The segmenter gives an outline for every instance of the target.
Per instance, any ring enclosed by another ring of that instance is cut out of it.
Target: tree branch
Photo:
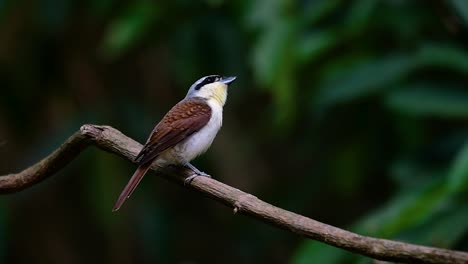
[[[297,234],[337,247],[356,253],[381,260],[414,263],[468,263],[468,253],[464,252],[416,245],[384,239],[373,238],[360,235],[335,227],[320,222],[274,206],[265,202],[250,194],[246,193],[217,181],[206,177],[196,177],[189,186],[217,200],[234,209],[234,213],[240,213],[252,216],[264,222],[290,231]],[[132,161],[141,148],[141,144],[127,137],[119,131],[109,126],[84,125],[55,151],[44,159],[19,173],[0,176],[0,193],[12,193],[20,191],[38,183],[60,170],[76,157],[84,149],[90,145],[95,145],[101,149],[118,155]],[[160,176],[183,183],[184,178],[192,174],[190,170],[177,167],[169,167],[157,172]]]

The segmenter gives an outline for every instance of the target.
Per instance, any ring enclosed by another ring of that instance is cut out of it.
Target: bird
[[[131,195],[149,169],[153,166],[160,168],[170,165],[181,165],[189,168],[195,173],[185,179],[185,183],[190,182],[197,176],[201,176],[212,177],[209,175],[199,170],[189,162],[206,151],[211,145],[222,125],[223,113],[223,108],[226,102],[228,89],[231,83],[235,81],[237,77],[233,76],[226,77],[219,75],[209,75],[199,79],[191,85],[184,99],[179,102],[166,113],[159,123],[155,126],[143,147],[134,160],[138,167],[118,198],[113,208],[113,212],[119,210],[123,204]]]

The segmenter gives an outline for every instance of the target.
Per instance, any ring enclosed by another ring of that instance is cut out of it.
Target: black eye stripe
[[[220,80],[221,80],[221,76],[217,75],[211,75],[213,76],[208,76],[206,77],[197,84],[196,83],[195,90],[198,90],[205,85],[211,83],[216,82]]]

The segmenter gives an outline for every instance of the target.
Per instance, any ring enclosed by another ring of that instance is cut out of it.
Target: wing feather
[[[188,137],[202,128],[207,124],[211,117],[211,108],[204,99],[195,97],[193,98],[185,99],[174,106],[163,118],[156,126],[142,149],[135,159],[136,163],[140,165],[146,164],[154,161],[161,153],[188,138]]]

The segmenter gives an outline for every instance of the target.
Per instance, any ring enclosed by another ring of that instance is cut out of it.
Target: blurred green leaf
[[[128,8],[124,14],[111,23],[102,43],[101,50],[101,54],[106,58],[112,59],[124,53],[129,47],[133,45],[141,38],[158,16],[159,11],[156,7],[156,4],[150,1],[141,0],[132,3],[132,6]]]
[[[352,228],[353,231],[361,234],[380,237],[393,237],[404,231],[408,230],[423,223],[439,212],[447,206],[450,199],[450,195],[442,178],[435,178],[417,187],[403,191],[395,195],[396,196],[380,209],[356,223]],[[350,255],[339,249],[333,249],[314,241],[305,241],[298,249],[295,256],[293,257],[294,263],[343,263],[346,258],[348,263]]]
[[[327,245],[328,244],[308,240],[303,243],[300,246],[296,251],[294,255],[291,259],[291,263],[296,264],[322,263],[343,263],[343,259],[350,256],[351,253],[341,249]]]
[[[304,24],[308,26],[312,25],[316,23],[321,19],[337,8],[344,1],[340,0],[316,0],[314,1],[307,1],[307,5],[306,6],[303,10],[304,14],[303,15]]]
[[[262,85],[264,87],[268,87],[272,88],[272,84],[279,73],[284,70],[285,61],[291,56],[295,56],[295,54],[291,54],[292,51],[291,46],[294,42],[296,32],[295,29],[295,25],[293,21],[288,19],[283,19],[277,23],[275,27],[271,27],[262,35],[260,37],[254,49],[253,59],[253,63],[256,77]]]
[[[409,241],[413,243],[428,245],[445,248],[453,247],[464,235],[468,230],[468,205],[454,204],[451,207],[430,219],[421,226],[407,232],[398,238]]]
[[[297,88],[295,78],[296,64],[296,44],[297,34],[296,21],[289,18],[283,18],[277,22],[275,27],[269,27],[256,44],[253,55],[254,73],[261,86],[270,90],[274,98],[275,108],[275,113],[274,115],[277,127],[284,130],[294,121],[296,107],[295,100]]]
[[[401,159],[393,162],[390,170],[390,174],[391,178],[394,182],[398,184],[399,188],[404,191],[411,190],[416,187],[426,182],[428,178],[440,177],[444,173],[441,169],[437,170],[431,167],[429,167],[424,163],[419,163],[409,159]],[[408,134],[408,132],[405,133]]]
[[[345,21],[346,26],[345,30],[350,33],[354,34],[362,30],[366,26],[370,25],[369,21],[379,1],[371,0],[357,0],[351,7],[348,15]]]
[[[287,1],[281,0],[259,0],[257,1],[249,1],[250,6],[245,12],[246,14],[244,20],[248,27],[253,30],[257,30],[266,28],[274,25],[276,20],[280,18],[285,7],[286,7]]]
[[[330,30],[325,30],[327,31],[313,32],[300,38],[297,44],[298,45],[297,52],[298,62],[302,64],[312,62],[321,55],[338,44],[338,37],[335,32]]]
[[[464,0],[449,0],[450,3],[463,20],[466,26],[468,27],[468,1]]]
[[[450,194],[447,190],[447,186],[442,178],[435,178],[423,185],[399,193],[390,201],[379,210],[364,219],[357,224],[354,229],[360,233],[368,234],[381,237],[391,237],[396,235],[401,232],[421,223],[440,210],[445,206],[450,198]]]
[[[289,61],[294,57],[290,57],[283,65],[284,67],[282,71],[277,75],[275,81],[272,85],[275,105],[275,118],[276,124],[280,130],[284,131],[286,129],[294,122],[297,108],[296,101],[296,94],[297,84],[295,79],[294,70],[294,63]]]
[[[449,187],[452,192],[457,193],[466,190],[468,187],[468,139],[459,152],[456,156],[452,166],[449,172]]]
[[[391,92],[386,98],[386,103],[389,108],[396,111],[407,114],[419,116],[428,116],[444,118],[464,118],[468,117],[468,93],[461,90],[448,88],[445,84],[436,85],[432,84],[415,84],[410,86],[404,87],[396,91]]]
[[[447,44],[435,44],[425,44],[418,53],[416,57],[419,66],[433,66],[451,70],[459,72],[464,74],[468,73],[468,52],[465,50],[455,46],[451,46]]]
[[[347,68],[333,76],[332,79],[325,80],[320,86],[320,91],[317,97],[318,107],[327,107],[335,104],[349,101],[381,92],[390,88],[392,84],[400,80],[407,75],[413,70],[415,65],[413,60],[409,57],[404,55],[395,55],[380,59],[363,63],[351,68]]]

